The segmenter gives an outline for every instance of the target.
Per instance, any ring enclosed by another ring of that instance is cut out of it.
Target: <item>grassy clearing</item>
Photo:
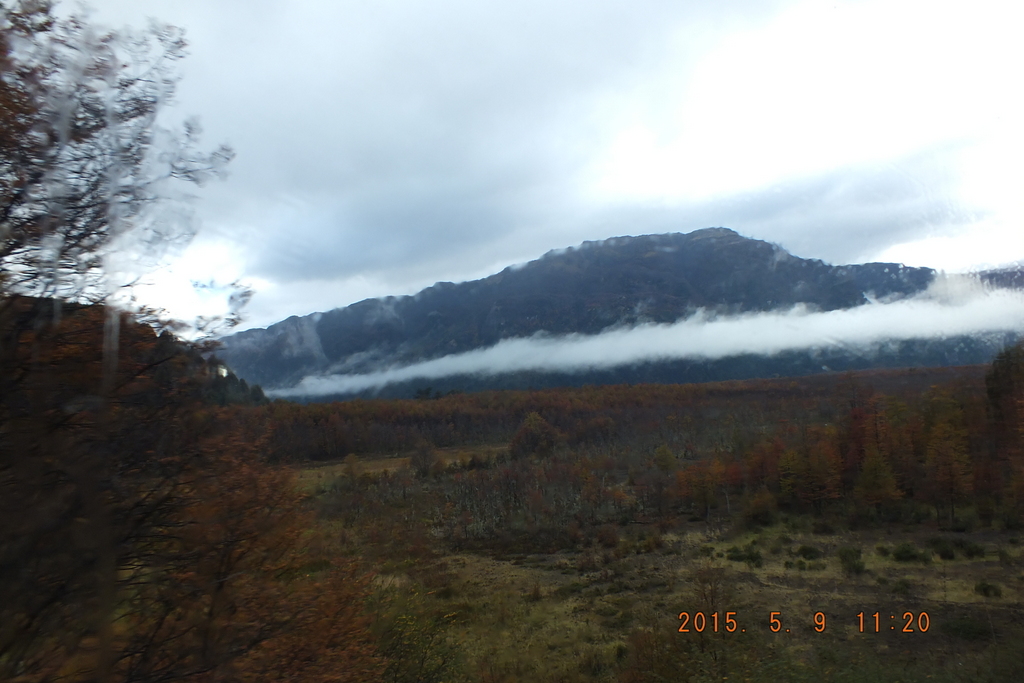
[[[1024,553],[1012,533],[991,530],[954,534],[926,524],[851,531],[831,527],[828,533],[813,533],[814,519],[793,517],[769,527],[731,531],[725,523],[621,524],[607,542],[547,553],[455,552],[429,535],[404,545],[394,540],[403,530],[401,519],[382,534],[379,517],[354,524],[325,519],[321,523],[341,552],[365,554],[381,569],[375,582],[384,601],[404,600],[423,632],[413,640],[453,654],[434,679],[418,668],[390,680],[543,681],[659,680],[633,676],[638,671],[655,671],[663,659],[668,680],[782,680],[822,681],[1013,680],[1020,668],[1006,651],[1024,632]],[[351,471],[351,463],[333,463],[301,471],[299,484],[311,490]],[[388,471],[404,477],[403,456],[362,459],[358,473]],[[446,464],[496,456],[498,450],[466,450],[440,452]],[[714,600],[709,601],[697,576],[701,572],[718,572],[721,584]],[[863,570],[848,571],[839,557],[841,549],[859,549]],[[690,633],[679,633],[679,612],[689,612]],[[696,633],[693,620],[700,611],[708,622],[703,633]],[[725,614],[732,611],[738,632],[725,633]],[[719,633],[712,632],[710,614],[719,613]],[[972,666],[969,679],[956,673],[962,664]],[[776,634],[770,627],[773,611],[782,625]],[[921,633],[921,612],[928,612],[927,632]],[[824,628],[816,628],[815,614],[824,614]],[[423,522],[406,516],[407,525]]]
[[[391,454],[381,454],[361,457],[351,456],[342,460],[325,461],[313,464],[307,463],[295,468],[295,476],[297,484],[302,490],[313,492],[329,483],[335,478],[348,475],[353,471],[357,474],[379,475],[385,472],[391,475],[409,471],[411,451]],[[445,467],[458,466],[467,468],[473,458],[486,463],[490,462],[507,452],[507,445],[491,445],[472,448],[449,448],[433,449],[438,461]]]

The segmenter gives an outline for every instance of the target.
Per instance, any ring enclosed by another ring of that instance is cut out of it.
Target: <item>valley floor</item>
[[[384,643],[406,643],[392,650],[391,680],[562,681],[748,680],[883,681],[1011,681],[1024,674],[1024,661],[1013,642],[1024,634],[1024,559],[1018,531],[953,532],[940,530],[934,520],[845,531],[810,515],[784,515],[773,525],[744,529],[729,519],[620,524],[602,538],[552,552],[520,552],[495,548],[460,551],[428,533],[405,545],[381,534],[381,518],[344,523],[326,516],[321,524],[345,541],[339,551],[361,553],[377,571],[377,616]],[[328,478],[352,473],[352,462],[300,470],[299,482],[330,498]],[[394,456],[359,460],[360,476],[389,469],[399,472],[409,459]],[[860,549],[860,560],[847,567],[840,556],[842,548]],[[440,453],[444,463],[464,462],[471,451]],[[500,447],[480,449],[480,459],[494,458]],[[418,653],[409,643],[432,649]]]

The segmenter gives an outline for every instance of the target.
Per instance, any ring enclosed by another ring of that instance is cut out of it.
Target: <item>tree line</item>
[[[1022,458],[1021,403],[1024,393],[1024,351],[1019,345],[1005,350],[988,369],[942,384],[892,382],[894,374],[883,375],[890,386],[903,384],[899,394],[883,394],[849,376],[833,376],[830,387],[820,378],[720,385],[614,387],[482,395],[471,420],[459,422],[459,407],[472,405],[475,395],[462,395],[428,402],[398,401],[305,406],[277,405],[251,409],[250,415],[285,415],[292,434],[299,415],[336,416],[363,412],[362,424],[380,424],[386,444],[399,447],[403,438],[421,440],[410,454],[410,470],[393,473],[351,473],[330,484],[332,513],[351,519],[386,516],[390,507],[410,507],[457,547],[531,545],[538,550],[595,543],[603,527],[636,522],[671,525],[679,517],[705,521],[734,517],[750,525],[771,524],[781,512],[813,515],[855,525],[932,520],[946,528],[963,528],[972,525],[1014,527],[1024,523],[1024,462]],[[472,424],[468,433],[453,432],[466,443],[488,436],[506,439],[507,449],[500,458],[443,462],[428,439],[432,424]],[[342,418],[327,419],[322,438],[330,439]],[[519,407],[525,412],[515,430],[507,430]],[[397,428],[387,437],[385,414]],[[269,434],[275,432],[274,419],[263,421]],[[487,409],[494,409],[488,433]],[[752,418],[737,425],[736,415]]]

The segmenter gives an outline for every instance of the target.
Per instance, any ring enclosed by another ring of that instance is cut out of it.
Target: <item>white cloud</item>
[[[227,182],[208,185],[195,207],[200,221],[230,242],[244,280],[262,284],[251,307],[259,324],[351,303],[358,297],[409,293],[438,280],[456,281],[586,240],[723,226],[783,245],[799,255],[846,263],[891,252],[899,260],[947,268],[1024,259],[1021,201],[1021,73],[1024,45],[1016,36],[1024,6],[997,0],[967,3],[938,0],[742,0],[735,2],[533,0],[517,3],[403,0],[380,3],[316,0],[93,0],[100,23],[144,25],[149,14],[185,27],[190,44],[176,107],[169,116],[200,115],[210,144],[226,141],[238,150]],[[198,303],[181,291],[183,318]],[[891,174],[892,167],[911,157],[920,161]]]
[[[663,82],[659,97],[639,101],[611,130],[607,149],[596,163],[595,198],[677,201],[720,196],[856,164],[880,163],[954,141],[1004,141],[1024,110],[1022,94],[1010,84],[1019,81],[1024,47],[1011,28],[1024,19],[1024,10],[1004,2],[977,2],[967,12],[961,3],[879,0],[867,2],[796,2],[764,24],[727,34],[719,44],[704,53],[683,80],[670,64],[657,78]],[[1006,155],[974,171],[987,179],[997,179],[1010,165]]]

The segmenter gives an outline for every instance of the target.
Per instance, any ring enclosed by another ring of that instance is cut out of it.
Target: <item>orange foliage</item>
[[[141,681],[374,680],[380,669],[361,609],[368,579],[351,566],[332,567],[308,547],[309,516],[287,473],[261,463],[261,442],[242,437],[235,411],[209,406],[203,399],[215,374],[199,352],[101,307],[66,306],[59,323],[52,318],[53,302],[25,299],[0,299],[0,384],[0,607],[0,680]]]

